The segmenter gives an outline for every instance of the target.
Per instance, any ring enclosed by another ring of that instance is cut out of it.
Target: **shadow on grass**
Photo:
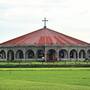
[[[63,68],[67,67],[65,68],[70,67],[90,67],[90,64],[82,64],[78,65],[80,64],[74,65],[68,65],[70,64],[66,65],[58,65],[54,64],[50,65],[36,64],[32,64],[30,65],[28,64],[24,64],[26,65],[21,64],[15,65],[7,64],[5,65],[0,65],[0,68],[57,68],[61,67],[59,68],[63,67],[61,68],[65,67]]]

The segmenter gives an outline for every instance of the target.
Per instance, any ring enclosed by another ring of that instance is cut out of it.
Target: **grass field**
[[[90,90],[90,69],[88,68],[0,68],[0,90]]]

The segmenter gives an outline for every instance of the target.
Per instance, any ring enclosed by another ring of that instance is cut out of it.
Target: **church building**
[[[89,59],[90,57],[90,44],[88,43],[77,39],[63,34],[59,32],[57,32],[53,30],[46,27],[46,20],[47,22],[46,18],[42,21],[44,21],[44,27],[40,29],[35,31],[19,37],[13,39],[0,44],[0,61],[20,61],[18,60],[27,61],[31,61],[29,60],[36,61],[53,61],[70,60],[82,60],[82,61],[86,59]]]

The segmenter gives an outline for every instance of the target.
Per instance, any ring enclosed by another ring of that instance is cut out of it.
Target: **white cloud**
[[[1,33],[0,40],[1,42],[12,38],[35,30],[42,27],[43,23],[40,21],[44,18],[42,17],[47,17],[48,20],[49,18],[48,27],[49,27],[63,33],[68,34],[72,36],[74,36],[80,39],[85,41],[90,42],[89,38],[90,32],[89,33],[90,29],[90,4],[89,6],[90,1],[88,0],[1,0],[0,3],[0,35]]]

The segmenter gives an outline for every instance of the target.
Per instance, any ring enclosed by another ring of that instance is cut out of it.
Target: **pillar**
[[[59,61],[60,60],[59,55],[59,49],[57,49],[57,61]]]

